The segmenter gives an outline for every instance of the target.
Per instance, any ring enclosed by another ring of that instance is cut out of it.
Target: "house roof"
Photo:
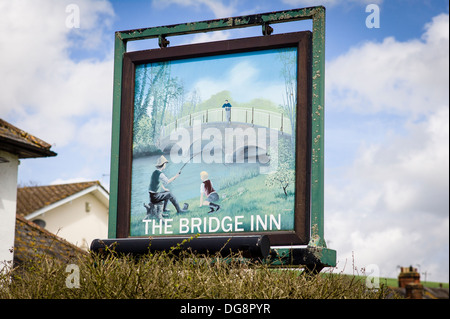
[[[17,207],[16,211],[17,215],[23,216],[28,220],[36,217],[45,212],[55,208],[79,197],[91,192],[108,207],[109,201],[109,194],[98,181],[91,181],[89,182],[74,183],[43,186],[23,187],[17,189]]]
[[[1,149],[11,153],[16,154],[21,158],[26,158],[45,157],[56,156],[57,154],[50,150],[51,145],[40,139],[24,131],[1,119],[0,120],[0,141]]]
[[[30,221],[26,220],[23,216],[16,215],[16,223],[14,249],[14,264],[19,264],[43,254],[62,260],[68,260],[78,255],[87,253],[84,250],[70,243]]]
[[[449,299],[449,289],[447,288],[436,288],[424,287],[424,298],[431,299]]]
[[[447,288],[437,288],[423,287],[423,299],[449,299],[449,289]],[[394,287],[388,287],[390,290],[394,292],[399,296],[403,298],[407,298],[406,288]]]

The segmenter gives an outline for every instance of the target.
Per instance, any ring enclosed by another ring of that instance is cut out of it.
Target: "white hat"
[[[165,163],[168,163],[168,160],[162,155],[157,161],[155,165],[158,168],[162,167]]]

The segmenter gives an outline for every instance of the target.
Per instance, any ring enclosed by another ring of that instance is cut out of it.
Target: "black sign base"
[[[259,235],[255,236],[216,236],[194,237],[168,237],[146,238],[127,238],[105,239],[96,239],[91,242],[90,251],[100,253],[107,252],[109,249],[118,253],[134,255],[143,255],[152,252],[163,251],[176,253],[185,250],[189,250],[195,253],[209,255],[218,253],[223,257],[229,256],[240,252],[244,258],[257,258],[264,259],[269,255],[270,247],[270,241],[267,235]]]

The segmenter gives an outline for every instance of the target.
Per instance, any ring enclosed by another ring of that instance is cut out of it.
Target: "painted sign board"
[[[311,112],[311,44],[312,32],[299,32],[198,44],[124,53],[123,61],[121,101],[117,209],[117,238],[138,237],[240,235],[268,234],[272,245],[307,244],[310,240]]]

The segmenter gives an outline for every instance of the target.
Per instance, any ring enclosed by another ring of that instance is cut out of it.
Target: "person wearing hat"
[[[207,213],[212,213],[219,210],[220,206],[213,202],[217,202],[219,200],[219,196],[215,189],[214,189],[211,181],[207,172],[203,170],[200,174],[200,177],[202,181],[202,183],[200,187],[200,203],[199,207],[202,207],[203,205],[207,205],[210,207],[210,211]],[[203,200],[204,196],[205,194],[206,200]]]
[[[185,212],[188,208],[188,204],[185,202],[183,209],[181,209],[176,199],[170,191],[170,190],[165,187],[172,182],[179,176],[181,172],[179,172],[169,180],[163,172],[166,167],[168,160],[162,155],[157,161],[155,165],[156,170],[152,173],[150,182],[149,189],[150,202],[154,204],[164,202],[163,211],[165,212],[169,211],[166,208],[168,201],[169,201],[173,204],[177,211],[177,213]]]

